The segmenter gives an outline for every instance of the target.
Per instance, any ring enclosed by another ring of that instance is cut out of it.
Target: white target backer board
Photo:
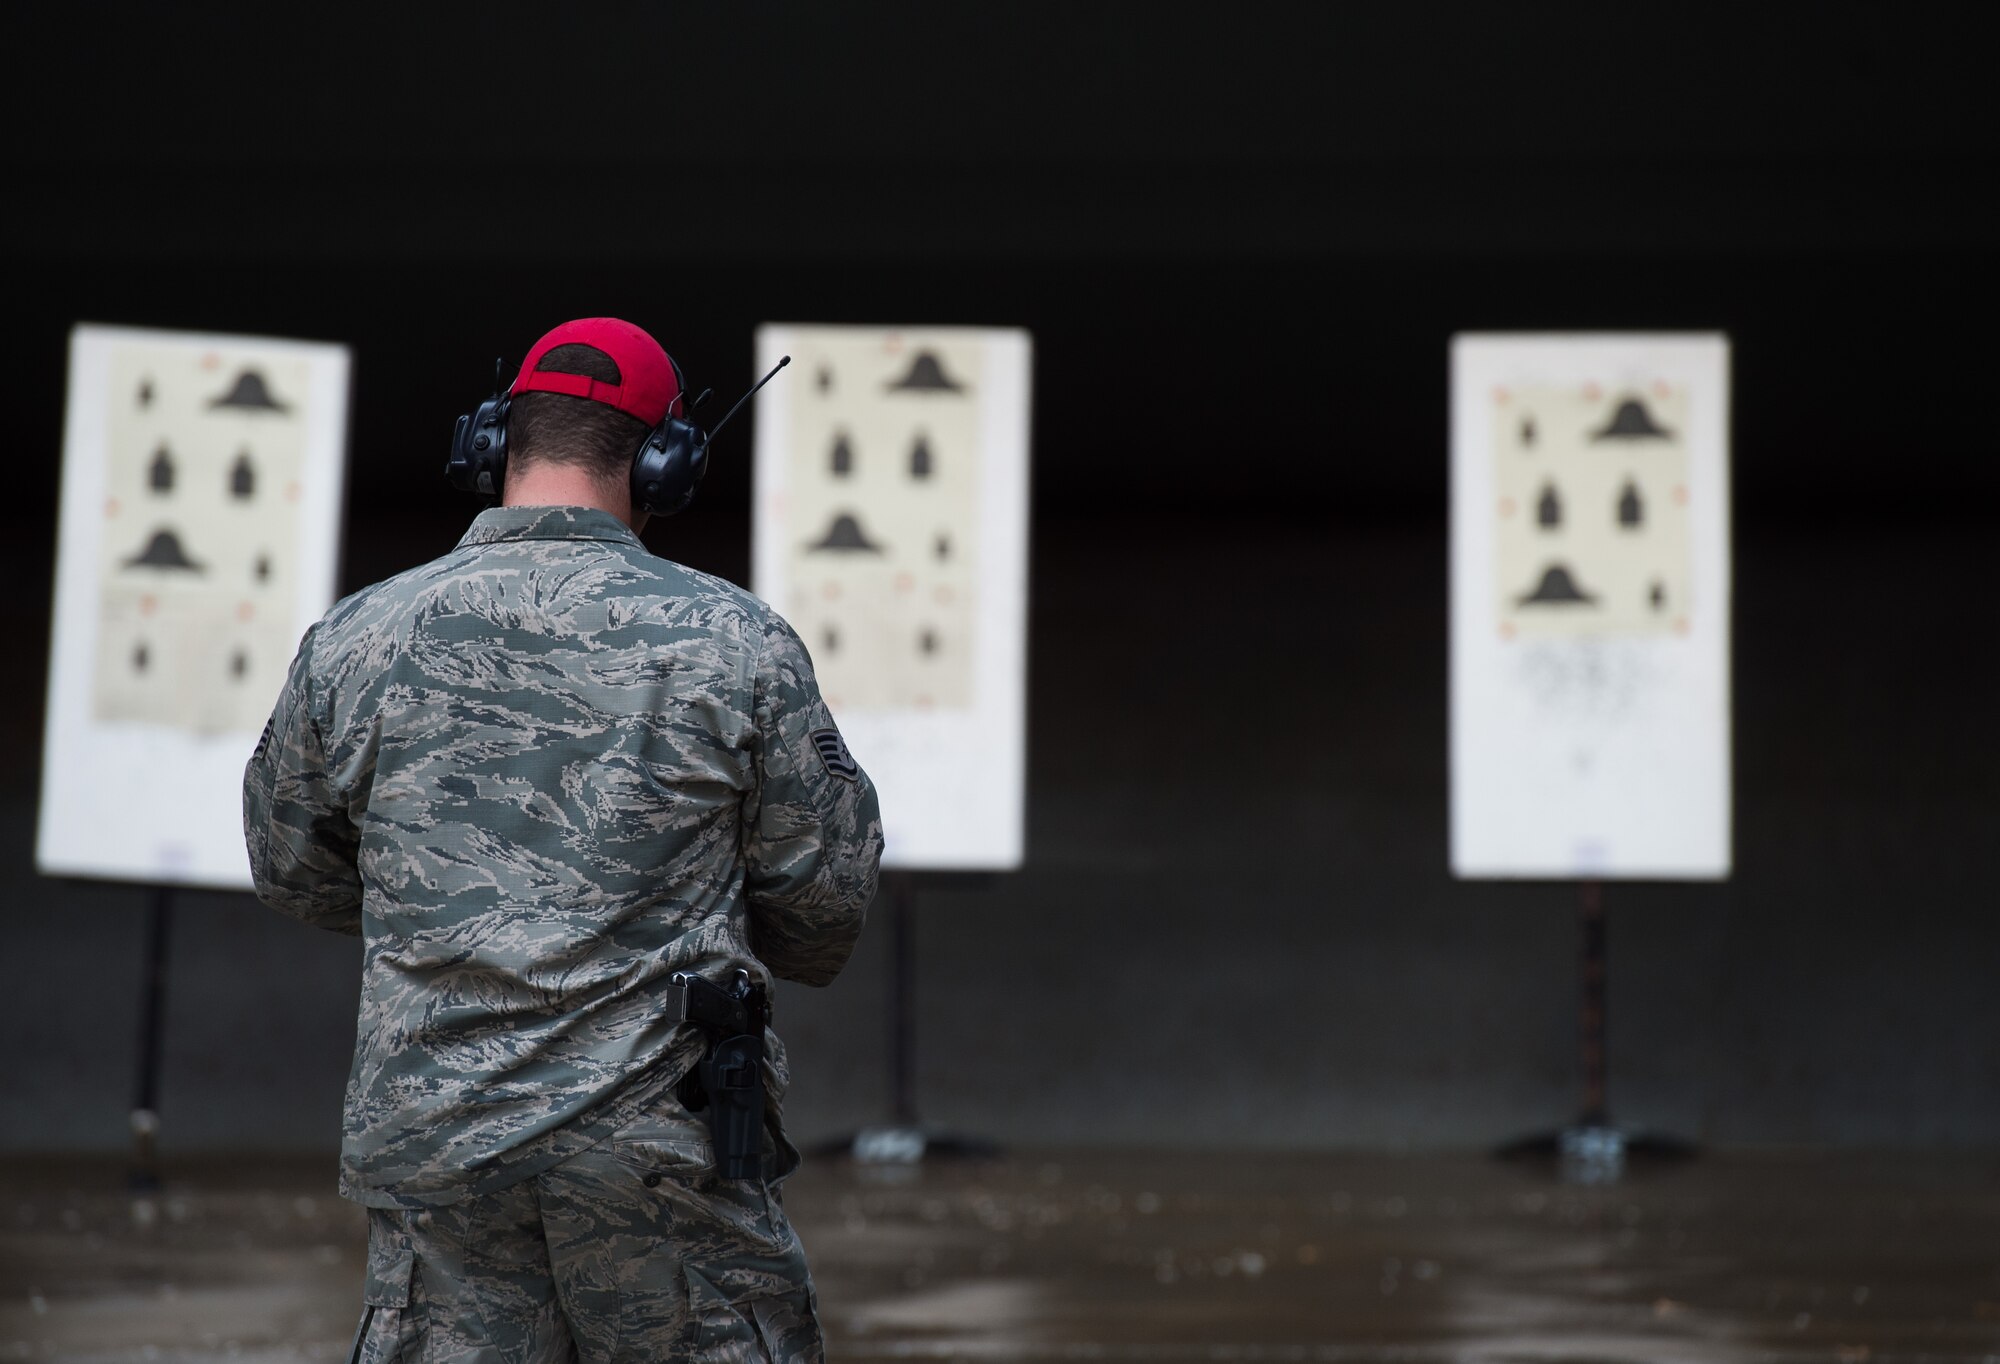
[[[1729,429],[1728,342],[1722,335],[1465,335],[1454,338],[1451,356],[1451,861],[1458,877],[1722,879],[1731,871]]]
[[[274,339],[81,325],[72,331],[37,865],[42,873],[224,888],[250,887],[241,822],[242,770],[280,691],[299,638],[334,599],[344,478],[349,356],[342,346]]]
[[[884,820],[886,865],[910,869],[1006,870],[1023,859],[1030,378],[1031,341],[1023,330],[938,327],[894,328],[773,324],[758,329],[757,360],[760,373],[790,354],[793,366],[758,394],[753,588],[797,628],[813,658],[821,688],[854,754],[877,784]]]

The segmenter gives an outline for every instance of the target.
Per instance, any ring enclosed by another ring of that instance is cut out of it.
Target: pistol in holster
[[[718,1175],[727,1179],[762,1179],[765,1175],[763,1155],[765,1104],[763,1065],[764,1031],[771,1014],[766,988],[752,982],[748,972],[740,969],[726,988],[688,971],[675,974],[670,985],[680,998],[679,1019],[700,1029],[709,1043],[703,1057],[679,1082],[678,1096],[688,1111],[703,1114],[710,1131]]]

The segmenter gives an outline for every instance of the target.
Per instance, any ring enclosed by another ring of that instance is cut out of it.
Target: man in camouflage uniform
[[[536,346],[513,390],[503,505],[480,514],[453,553],[344,599],[307,633],[245,779],[245,830],[258,895],[281,912],[364,940],[359,1026],[345,1109],[341,1191],[370,1209],[366,1309],[353,1357],[367,1361],[817,1360],[822,1352],[809,1274],[774,1185],[798,1163],[776,1113],[789,1074],[775,1035],[765,1034],[766,1180],[720,1179],[706,1124],[682,1106],[676,1086],[707,1045],[666,1003],[675,973],[827,984],[846,961],[875,888],[882,839],[874,789],[840,742],[798,635],[751,593],[647,553],[628,485],[632,457],[649,427],[683,402],[677,373],[653,339],[629,324],[594,318],[557,329]]]

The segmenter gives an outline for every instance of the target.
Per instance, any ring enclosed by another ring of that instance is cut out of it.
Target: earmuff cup
[[[474,414],[459,416],[446,469],[447,479],[455,489],[497,498],[504,483],[506,460],[506,421],[511,402],[510,395],[497,393],[479,405]]]
[[[666,517],[686,509],[691,503],[706,472],[708,458],[706,434],[697,426],[683,419],[669,416],[647,436],[632,465],[631,496],[635,509]]]
[[[673,413],[674,403],[688,403],[687,385],[677,361],[669,354],[678,392],[659,425],[650,431],[634,456],[630,488],[634,510],[667,517],[686,509],[691,503],[706,472],[708,435],[699,425]]]

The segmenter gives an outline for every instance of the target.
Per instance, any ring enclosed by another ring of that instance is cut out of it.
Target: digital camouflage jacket
[[[612,515],[575,507],[502,507],[482,512],[453,553],[344,599],[306,634],[244,780],[245,831],[257,894],[269,905],[308,923],[364,939],[358,1037],[345,1102],[342,1193],[379,1207],[445,1205],[545,1170],[625,1124],[701,1055],[701,1036],[665,1017],[659,989],[683,969],[721,980],[736,968],[816,985],[831,981],[850,953],[875,887],[882,838],[875,790],[842,744],[797,634],[748,591],[654,556]],[[773,1101],[786,1081],[782,1051],[767,1037]]]

